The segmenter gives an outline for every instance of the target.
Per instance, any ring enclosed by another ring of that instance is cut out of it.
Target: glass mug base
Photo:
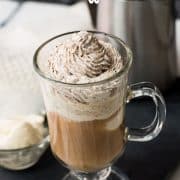
[[[129,180],[129,178],[122,172],[121,171],[114,167],[109,167],[107,168],[102,170],[97,173],[86,174],[80,173],[75,173],[77,172],[72,171],[66,175],[63,179],[64,180]]]

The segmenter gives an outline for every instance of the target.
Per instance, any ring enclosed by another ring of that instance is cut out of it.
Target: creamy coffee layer
[[[117,158],[123,153],[124,145],[126,141],[125,138],[126,136],[125,131],[124,122],[120,125],[118,127],[114,128],[117,124],[117,119],[121,119],[123,113],[122,111],[118,111],[110,117],[101,121],[93,120],[95,121],[82,122],[78,122],[70,121],[64,118],[60,115],[56,113],[52,112],[48,112],[48,118],[50,130],[51,143],[51,147],[54,154],[72,169],[73,169],[85,172],[95,172],[108,166]]]
[[[52,92],[51,92],[53,87],[51,88],[47,88],[46,94],[45,98],[48,102],[46,106],[49,112],[56,112],[66,119],[77,121],[79,122],[84,121],[101,120],[106,119],[110,117],[117,111],[120,109],[123,109],[124,103],[124,86],[123,83],[121,89],[117,88],[115,93],[111,96],[108,92],[102,90],[98,92],[99,91],[95,91],[94,93],[89,94],[89,98],[88,96],[85,103],[69,99],[72,98],[70,94],[68,97],[63,94],[59,93],[61,92],[56,92],[57,88]],[[123,119],[123,118],[120,117],[119,122],[118,120],[117,125],[118,127]]]

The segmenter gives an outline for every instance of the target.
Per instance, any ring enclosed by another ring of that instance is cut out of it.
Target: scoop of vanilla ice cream
[[[43,138],[47,132],[47,128],[44,127],[43,122],[44,124],[44,120],[43,116],[35,115],[31,115],[27,116],[19,116],[15,117],[10,120],[0,120],[0,149],[15,149],[22,148],[30,146],[34,144],[38,144]]]
[[[40,134],[34,127],[33,129],[33,127],[30,123],[26,122],[22,122],[17,126],[16,126],[8,136],[6,140],[7,141],[4,141],[3,147],[6,149],[14,149],[21,148],[35,144],[39,143],[42,138],[41,132]]]

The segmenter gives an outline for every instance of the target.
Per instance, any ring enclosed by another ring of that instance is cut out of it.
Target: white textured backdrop
[[[92,27],[89,12],[85,2],[81,2],[77,4],[70,6],[53,4],[29,2],[25,2],[22,6],[20,10],[8,24],[4,28],[0,28],[0,116],[6,116],[9,114],[23,113],[25,114],[40,111],[43,107],[43,105],[39,83],[36,78],[36,75],[33,69],[32,63],[33,55],[36,49],[42,42],[55,35],[70,31],[84,29],[92,29]],[[4,17],[8,16],[9,10],[14,6],[14,2],[4,1],[0,1],[0,21]]]

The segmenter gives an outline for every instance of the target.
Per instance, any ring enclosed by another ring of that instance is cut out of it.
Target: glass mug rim
[[[92,86],[99,85],[112,81],[120,77],[125,73],[128,71],[131,66],[133,57],[131,49],[126,45],[126,43],[116,36],[104,32],[96,31],[91,31],[87,30],[87,32],[95,34],[102,35],[106,36],[112,39],[119,45],[124,48],[124,49],[126,52],[126,59],[125,63],[120,71],[116,73],[112,76],[102,80],[94,82],[86,83],[68,83],[61,81],[55,79],[50,77],[49,75],[41,70],[39,65],[38,62],[38,56],[43,48],[51,42],[61,37],[62,37],[80,32],[80,30],[76,31],[73,31],[61,34],[53,37],[41,44],[37,50],[36,50],[34,55],[33,58],[33,65],[36,72],[38,74],[43,78],[52,82],[58,83],[64,86],[75,87],[88,87]]]

